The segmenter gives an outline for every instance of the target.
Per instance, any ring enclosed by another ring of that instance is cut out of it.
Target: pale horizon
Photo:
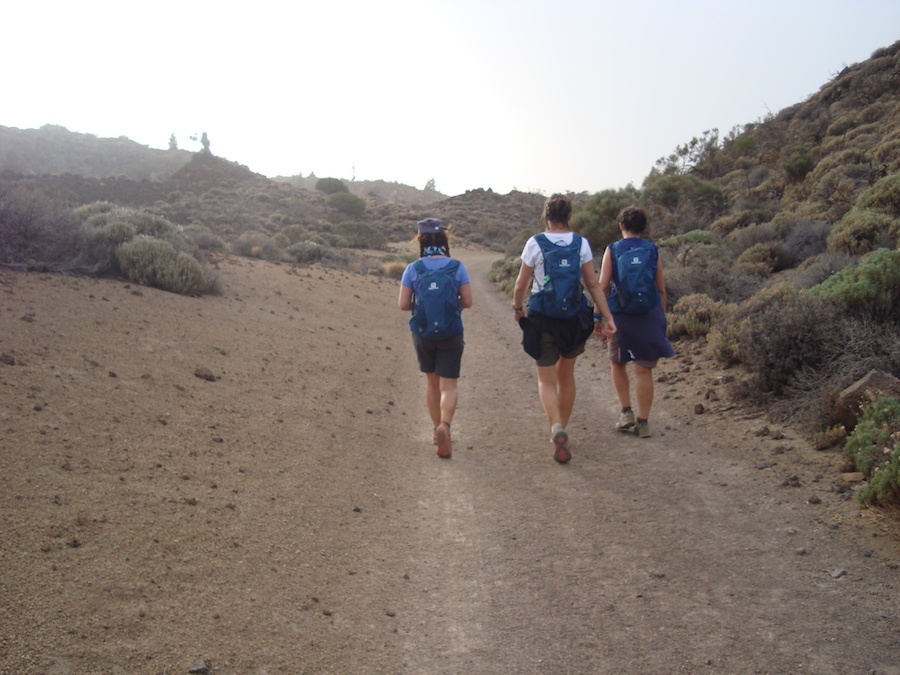
[[[14,27],[0,45],[0,55],[8,65],[0,124],[25,130],[52,124],[104,138],[124,136],[149,147],[166,149],[174,132],[180,149],[197,151],[201,145],[189,137],[207,132],[212,153],[270,177],[298,175],[395,182],[423,188],[430,179],[447,196],[483,187],[494,191],[589,192],[640,184],[660,157],[714,127],[724,136],[733,126],[755,122],[810,97],[844,68],[897,41],[900,3],[877,0],[765,1],[752,3],[616,1],[388,0],[384,3],[258,2],[250,10],[220,6],[207,1],[154,4],[152,10],[96,0],[79,3],[17,3],[6,10]]]

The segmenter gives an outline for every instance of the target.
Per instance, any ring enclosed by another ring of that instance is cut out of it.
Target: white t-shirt
[[[544,274],[544,265],[543,254],[538,243],[536,242],[535,237],[530,237],[526,243],[521,256],[523,262],[534,269],[534,276],[532,286],[532,294],[539,293],[543,288]],[[545,236],[554,244],[563,245],[570,245],[573,240],[573,232],[562,233],[544,232]],[[587,238],[582,237],[580,256],[581,265],[593,261],[593,255]]]

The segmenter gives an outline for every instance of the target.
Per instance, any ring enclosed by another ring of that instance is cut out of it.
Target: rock
[[[695,405],[694,409],[694,413],[698,415],[704,414],[705,410],[705,408],[703,404],[699,403]]]
[[[854,428],[864,406],[880,397],[890,396],[900,398],[900,380],[892,375],[882,371],[872,370],[860,380],[843,390],[837,397],[831,411],[830,420],[830,425],[842,425],[848,433]]]
[[[0,363],[12,366],[16,365],[15,358],[5,353],[0,354]]]
[[[195,369],[194,375],[199,378],[207,381],[214,382],[218,379],[214,373],[210,369],[200,366]]]
[[[197,661],[187,672],[191,674],[202,675],[209,675],[210,671],[209,665],[204,661]]]
[[[847,574],[846,570],[842,569],[839,569],[832,572],[831,575],[834,579],[838,579],[846,575]]]
[[[861,472],[850,472],[842,474],[842,479],[847,483],[852,483],[861,482],[865,480],[865,475]]]

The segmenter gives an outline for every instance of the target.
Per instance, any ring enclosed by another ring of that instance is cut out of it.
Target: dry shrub
[[[771,395],[781,396],[796,373],[805,368],[818,368],[822,362],[823,346],[835,338],[833,328],[839,314],[836,308],[789,284],[783,283],[761,290],[735,310],[725,313],[726,319],[714,325],[710,333],[710,345],[716,358],[727,363],[738,361],[747,365],[752,372],[745,394],[761,400]]]
[[[289,258],[274,239],[263,233],[256,231],[251,231],[243,234],[232,243],[232,249],[234,253],[241,256],[259,258],[272,261],[285,261]]]
[[[735,266],[733,261],[723,254],[719,246],[701,246],[693,249],[682,264],[672,264],[664,268],[668,300],[670,304],[677,303],[679,299],[686,296],[700,293],[708,295],[714,300],[730,303],[740,302],[752,296],[764,283],[763,277],[749,273],[745,268]]]
[[[11,265],[37,265],[41,267],[68,270],[77,266],[77,241],[81,230],[80,223],[56,203],[39,194],[0,183],[0,263]]]
[[[859,259],[858,257],[842,251],[826,251],[804,261],[793,277],[793,283],[800,288],[808,289],[821,283],[833,275],[848,267],[857,263]]]
[[[716,301],[705,294],[693,294],[681,298],[675,305],[668,316],[668,336],[672,339],[677,339],[683,337],[694,338],[704,336],[708,334],[712,325],[722,313],[724,305],[721,301]]]
[[[402,262],[396,261],[388,262],[383,264],[383,270],[385,275],[391,278],[400,279],[407,266],[407,265]]]

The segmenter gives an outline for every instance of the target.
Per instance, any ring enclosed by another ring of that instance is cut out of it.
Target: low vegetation
[[[847,456],[869,481],[858,494],[861,501],[869,505],[900,506],[900,400],[893,398],[881,398],[865,408],[861,418],[846,442],[845,451]]]

